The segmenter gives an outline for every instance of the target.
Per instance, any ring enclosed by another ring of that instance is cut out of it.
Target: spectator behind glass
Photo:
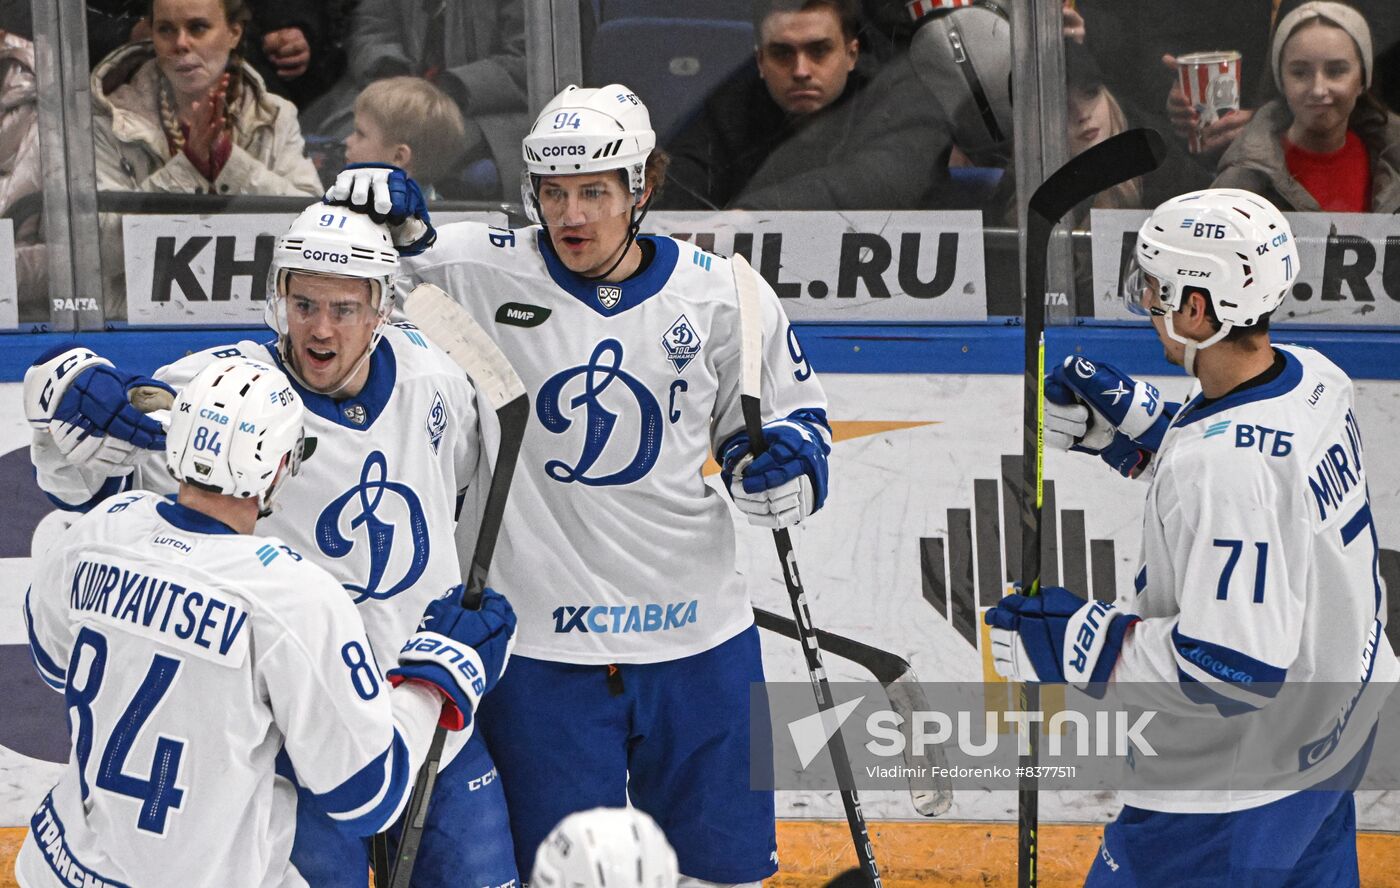
[[[1105,84],[1105,78],[1092,55],[1074,40],[1065,40],[1067,88],[1067,146],[1071,157],[1125,130],[1144,125],[1141,112],[1116,97]],[[1088,228],[1089,209],[1136,209],[1155,206],[1176,195],[1205,187],[1209,176],[1192,163],[1180,146],[1169,145],[1166,158],[1160,168],[1147,176],[1134,178],[1097,194],[1092,201],[1076,208],[1069,215],[1075,228]],[[1016,201],[1014,171],[1009,170],[1000,182],[992,205],[1000,208],[996,215],[1001,225],[1016,226]],[[1082,271],[1088,272],[1087,263]]]
[[[1272,72],[1282,97],[1266,103],[1222,158],[1214,186],[1241,188],[1255,192],[1285,211],[1377,212],[1390,214],[1400,209],[1400,120],[1370,93],[1373,59],[1370,28],[1359,12],[1343,3],[1309,1],[1288,14],[1278,23],[1271,53]]]
[[[667,148],[673,159],[668,189],[658,201],[666,209],[895,209],[927,206],[945,176],[949,145],[946,122],[919,82],[906,54],[896,57],[871,80],[860,61],[853,0],[761,0],[756,7],[756,69],[737,72],[708,98],[698,117]]]
[[[1166,133],[1174,130],[1184,146],[1195,119],[1180,88],[1175,60],[1178,55],[1210,50],[1231,50],[1241,52],[1241,109],[1212,124],[1205,133],[1206,151],[1196,161],[1208,170],[1268,95],[1267,60],[1269,27],[1275,0],[1169,0],[1078,0],[1077,6],[1087,26],[1087,44],[1105,74],[1109,88],[1120,100],[1148,116],[1145,122]]]
[[[333,89],[307,109],[303,119],[308,131],[340,140],[351,132],[354,99],[362,88],[374,80],[403,75],[423,77],[437,86],[455,101],[464,116],[466,136],[462,160],[467,164],[488,159],[487,172],[478,164],[469,169],[474,173],[460,196],[493,199],[516,199],[523,165],[519,144],[531,122],[527,113],[523,0],[358,0],[349,41],[349,72]]]
[[[248,60],[264,79],[269,90],[290,100],[299,108],[304,108],[332,87],[346,71],[346,53],[336,40],[340,17],[349,17],[349,4],[344,0],[249,0],[252,10],[245,46],[250,49]]]
[[[426,198],[435,198],[433,183],[452,170],[463,149],[465,134],[463,118],[455,103],[442,91],[422,78],[402,76],[371,82],[355,100],[353,131],[345,140],[346,163],[387,163],[401,168],[421,184]]]
[[[155,0],[148,9],[154,40],[122,47],[103,60],[92,74],[96,176],[99,190],[187,193],[302,195],[317,197],[323,191],[312,162],[307,159],[294,105],[268,92],[260,76],[235,53],[249,12],[243,0]],[[103,261],[109,319],[125,311],[119,220],[110,216],[103,219]]]
[[[8,30],[11,25],[7,15],[0,23],[7,30],[0,30],[0,215],[13,221],[19,318],[22,322],[45,321],[49,319],[48,298],[47,253],[43,238],[43,181],[37,116],[38,98],[35,76],[34,46],[30,40]]]
[[[662,209],[720,209],[728,206],[774,150],[821,114],[838,114],[851,103],[852,97],[868,82],[864,67],[857,69],[860,47],[856,37],[857,15],[853,0],[757,0],[754,9],[756,67],[739,70],[710,95],[698,116],[666,148],[672,159],[668,189],[658,199]]]

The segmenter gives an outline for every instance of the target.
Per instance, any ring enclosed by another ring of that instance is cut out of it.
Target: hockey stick
[[[409,294],[404,306],[407,317],[468,374],[477,390],[496,411],[500,429],[500,440],[462,600],[464,608],[479,608],[529,414],[529,399],[524,386],[502,351],[468,313],[437,286],[422,283]],[[396,858],[387,877],[388,888],[408,888],[422,839],[429,802],[435,785],[447,731],[438,726],[407,805]],[[375,862],[387,861],[387,837],[382,833],[375,837]],[[376,885],[381,888],[387,883],[376,869]]]
[[[740,254],[731,259],[738,296],[741,343],[741,406],[751,453],[757,456],[767,449],[762,429],[761,401],[762,363],[762,321],[755,272]],[[780,527],[772,531],[819,711],[825,712],[835,707],[830,688],[821,660],[821,653],[798,572],[793,548],[788,530]],[[841,789],[840,794],[859,863],[872,888],[881,888],[881,879],[858,797],[854,789]],[[851,765],[839,732],[832,729],[828,746],[838,782],[844,777],[853,781]]]
[[[816,628],[816,638],[821,649],[834,656],[853,662],[872,674],[884,689],[892,711],[900,715],[904,724],[914,724],[914,713],[930,711],[926,698],[917,676],[907,661],[892,653],[861,642]],[[913,743],[905,743],[904,758],[909,769],[911,798],[917,812],[928,817],[934,817],[949,811],[953,798],[951,780],[946,776],[947,761],[941,744],[928,744],[924,754],[915,754]],[[797,641],[801,638],[797,623],[792,620],[754,606],[755,624],[761,628]],[[931,774],[932,785],[920,785],[915,774]]]
[[[1028,596],[1038,595],[1041,569],[1041,514],[1043,505],[1045,317],[1048,244],[1054,228],[1072,208],[1102,191],[1157,169],[1166,155],[1162,137],[1153,130],[1143,128],[1124,131],[1081,152],[1043,182],[1032,195],[1028,209],[1025,260],[1024,345],[1023,480],[1020,508],[1022,528],[1021,581]],[[1038,759],[1038,727],[1029,723],[1026,740],[1027,753],[1020,757],[1018,796],[1018,888],[1033,888],[1037,885],[1038,781],[1033,771]],[[1021,711],[1032,712],[1040,710],[1039,684],[1022,682],[1018,699]]]

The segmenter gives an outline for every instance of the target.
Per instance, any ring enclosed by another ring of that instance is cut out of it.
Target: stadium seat
[[[589,86],[599,86],[615,82],[631,86],[647,105],[659,144],[666,144],[698,110],[710,92],[741,65],[753,63],[753,32],[750,22],[707,19],[679,19],[652,17],[605,20],[598,28],[588,55],[590,65],[585,78]]]
[[[967,167],[949,167],[950,185],[939,195],[940,205],[948,209],[981,209],[985,207],[995,192],[1005,170],[998,167]]]

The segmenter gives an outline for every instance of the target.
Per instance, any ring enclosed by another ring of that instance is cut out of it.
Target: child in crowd
[[[462,153],[465,140],[465,124],[458,106],[439,88],[419,77],[399,76],[370,82],[355,99],[353,132],[345,139],[345,158],[348,163],[385,163],[400,167],[422,184],[425,197],[432,199],[439,197],[432,186],[453,170]]]

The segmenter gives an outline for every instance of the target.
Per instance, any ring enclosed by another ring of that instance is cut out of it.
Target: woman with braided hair
[[[151,0],[147,8],[153,39],[121,47],[98,64],[92,77],[97,185],[100,190],[189,193],[319,195],[322,188],[313,165],[306,155],[294,105],[268,91],[261,77],[237,52],[250,14],[247,0]],[[104,259],[109,318],[124,310],[119,234],[115,218],[104,220]]]

